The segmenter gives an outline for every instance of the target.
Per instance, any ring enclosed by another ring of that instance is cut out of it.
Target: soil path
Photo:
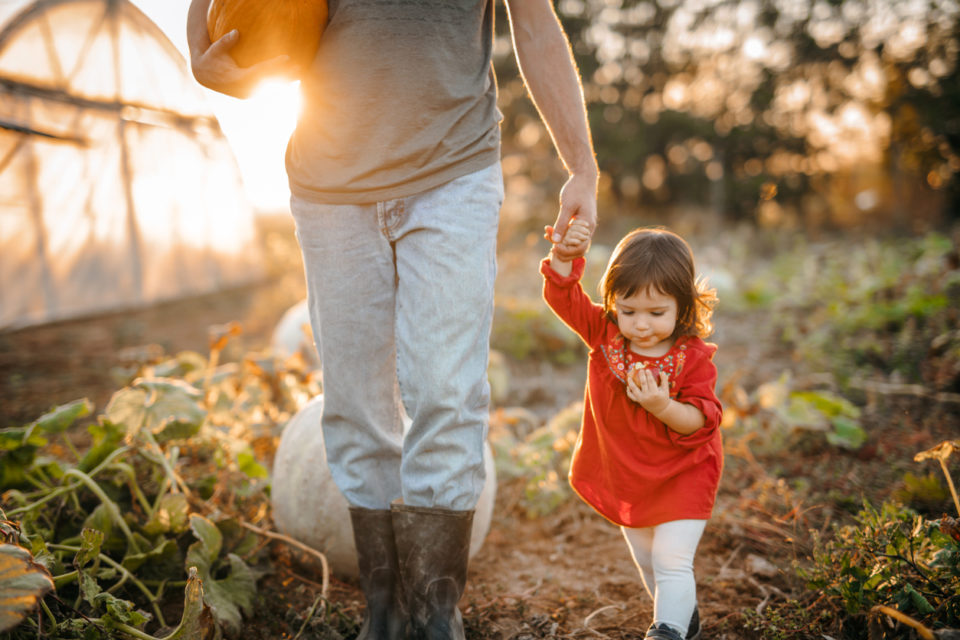
[[[546,516],[528,519],[518,504],[523,484],[501,478],[492,527],[479,554],[472,561],[463,607],[469,639],[586,638],[641,638],[650,621],[652,607],[619,531],[574,497]],[[145,309],[0,334],[0,427],[26,423],[52,406],[81,397],[90,397],[100,411],[118,385],[112,372],[146,350],[206,352],[208,326],[237,321],[243,325],[244,335],[231,343],[223,359],[228,360],[267,346],[270,334],[281,314],[304,294],[298,256],[289,227],[282,220],[263,223],[269,268],[265,285],[165,304]],[[808,551],[802,544],[807,527],[822,528],[831,520],[830,507],[803,506],[789,484],[767,472],[743,442],[727,442],[727,459],[716,513],[707,528],[695,563],[705,638],[755,637],[745,628],[743,611],[760,610],[797,589],[790,562]],[[318,592],[319,570],[294,558],[280,545],[274,545],[274,573],[262,580],[258,609],[245,633],[250,638],[289,638],[305,627],[304,637],[339,638],[330,626],[303,623]],[[722,345],[717,357],[722,380],[737,378],[749,389],[759,381],[774,379],[790,363],[788,354],[778,353],[762,318],[721,313],[715,341]],[[913,452],[941,437],[928,429],[917,432],[895,452],[873,446],[854,456],[832,453],[809,458],[789,453],[779,460],[780,476],[834,481],[839,491],[870,484],[872,469],[883,474],[885,456],[911,457]],[[508,402],[546,419],[582,396],[583,364],[561,366],[538,361],[510,364],[511,390]],[[539,297],[538,252],[532,243],[502,256],[497,295]],[[333,578],[331,598],[354,622],[362,609],[358,590]],[[957,428],[956,415],[940,429]]]

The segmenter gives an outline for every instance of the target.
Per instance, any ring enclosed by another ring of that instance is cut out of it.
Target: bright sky
[[[239,100],[205,90],[216,116],[236,155],[250,200],[257,210],[269,212],[286,211],[289,205],[289,191],[284,166],[284,153],[287,140],[294,127],[299,103],[298,89],[295,84],[270,84],[246,100]],[[186,17],[190,0],[132,0],[135,4],[157,24],[189,61],[186,40]]]

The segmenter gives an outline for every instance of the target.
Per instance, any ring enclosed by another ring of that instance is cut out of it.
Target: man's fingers
[[[239,30],[233,29],[211,44],[208,53],[219,54],[225,54],[234,46],[239,38]]]
[[[553,231],[552,238],[555,243],[559,242],[563,237],[561,230],[565,233],[570,223],[572,216],[570,209],[561,205],[561,207],[556,220],[553,226]]]

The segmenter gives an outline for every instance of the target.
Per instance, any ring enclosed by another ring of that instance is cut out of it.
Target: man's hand
[[[568,255],[581,256],[585,254],[589,247],[592,234],[589,223],[579,218],[574,218],[568,225],[559,242],[554,243],[552,250],[552,255],[561,260],[568,262],[571,260],[562,257]],[[559,234],[553,233],[553,227],[547,226],[545,230],[545,237],[552,242]]]
[[[239,98],[247,98],[261,81],[269,75],[290,75],[290,62],[287,56],[282,56],[245,68],[239,67],[231,56],[230,51],[242,35],[236,30],[229,32],[215,42],[210,42],[207,25],[207,16],[210,0],[192,0],[187,13],[187,40],[190,53],[192,74],[200,84],[215,91]]]
[[[239,67],[229,53],[231,48],[239,41],[240,33],[235,29],[226,34],[201,52],[191,51],[191,69],[196,80],[205,87],[238,98],[247,98],[261,80],[269,76],[290,74],[290,56],[282,55],[249,67]]]
[[[560,209],[555,224],[546,228],[550,241],[554,243],[554,250],[560,259],[568,261],[584,256],[590,245],[590,240],[596,228],[597,216],[596,189],[596,175],[584,176],[573,174],[566,182],[560,193]],[[588,235],[586,241],[569,247],[562,241],[569,226],[573,220],[579,221]]]

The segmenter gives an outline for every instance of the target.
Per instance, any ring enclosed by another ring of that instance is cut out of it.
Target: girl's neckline
[[[629,342],[621,333],[620,337],[623,342],[624,355],[630,354],[631,357],[637,359],[654,360],[658,360],[666,357],[678,349],[681,345],[687,341],[688,336],[678,336],[668,350],[660,355],[654,356],[637,353],[630,347]]]

